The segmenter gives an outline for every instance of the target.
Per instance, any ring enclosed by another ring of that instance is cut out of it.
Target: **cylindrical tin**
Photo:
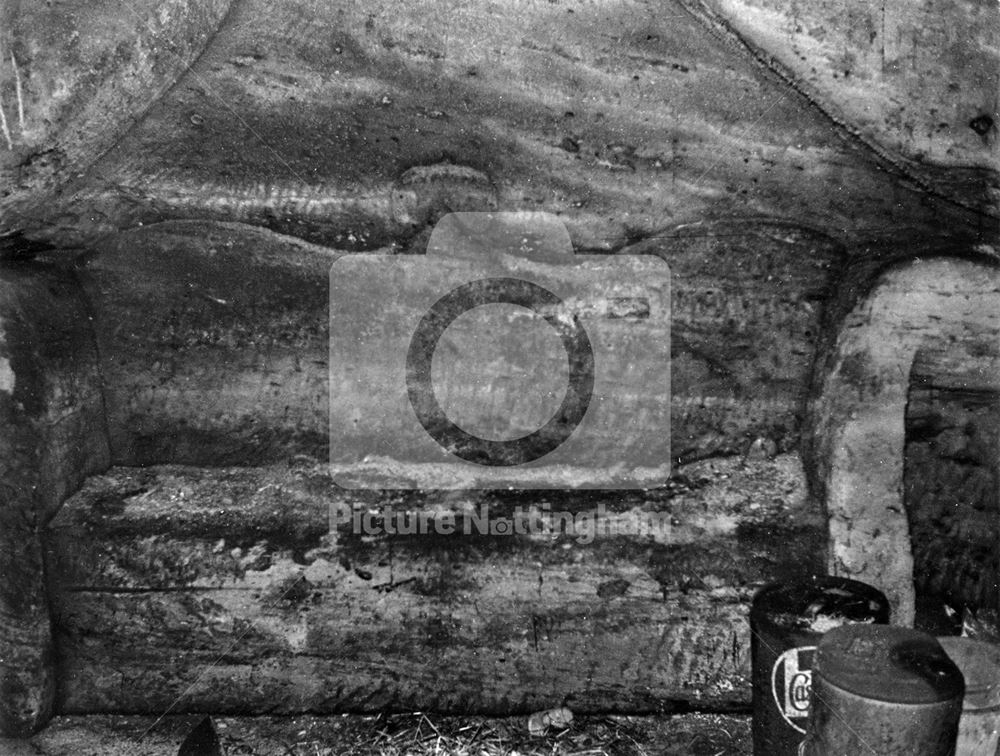
[[[952,756],[955,749],[964,688],[962,673],[933,636],[913,629],[880,625],[851,625],[833,629],[821,639],[816,651],[811,702],[812,707],[807,736],[802,746],[801,756]]]
[[[845,578],[818,576],[795,581],[776,583],[764,587],[755,595],[750,613],[753,711],[753,746],[755,756],[795,756],[806,731],[813,652],[822,634],[831,628],[846,623],[887,623],[889,619],[889,602],[883,594],[871,586]]]
[[[955,756],[1000,756],[1000,645],[965,638],[943,637],[938,639],[945,651],[963,673],[966,685]]]

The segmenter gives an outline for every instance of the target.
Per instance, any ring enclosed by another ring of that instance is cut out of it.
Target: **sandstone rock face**
[[[788,71],[829,110],[866,137],[914,162],[945,166],[997,168],[996,98],[1000,79],[1000,29],[994,4],[967,0],[875,4],[851,0],[830,0],[805,4],[766,0],[710,0],[708,4],[748,41]]]
[[[76,177],[117,142],[193,61],[212,37],[229,7],[229,0],[172,0],[166,3],[139,2],[117,7],[78,2],[52,4],[8,3],[0,13],[0,53],[0,95],[10,140],[0,151],[0,182],[3,186],[4,204],[17,207],[25,203],[28,210],[56,187]]]
[[[854,0],[530,0],[505,7],[492,2],[328,3],[326,0],[171,0],[165,4],[8,3],[0,10],[0,299],[10,366],[0,363],[0,412],[9,449],[0,556],[27,592],[0,595],[0,645],[10,732],[36,728],[53,706],[54,652],[81,676],[60,704],[82,711],[122,705],[122,691],[150,691],[149,707],[192,680],[190,668],[163,682],[162,658],[143,655],[145,633],[154,631],[168,648],[187,648],[191,621],[204,629],[199,653],[218,652],[216,634],[239,634],[235,627],[250,616],[258,651],[280,651],[284,664],[256,688],[250,656],[234,661],[232,671],[261,706],[337,710],[355,689],[379,704],[402,700],[363,645],[374,635],[347,643],[353,660],[369,659],[360,678],[324,699],[323,685],[342,678],[347,662],[333,661],[352,621],[328,609],[342,588],[352,607],[384,631],[432,607],[423,627],[426,656],[452,646],[463,681],[497,670],[461,649],[517,649],[517,673],[501,672],[476,705],[499,709],[560,704],[555,688],[570,685],[595,710],[606,700],[621,708],[655,708],[660,699],[738,706],[745,698],[739,637],[718,630],[742,624],[742,604],[752,587],[809,560],[799,551],[783,552],[788,539],[821,557],[811,513],[764,539],[753,517],[739,526],[746,570],[717,575],[705,565],[726,562],[734,544],[717,545],[711,531],[735,516],[724,507],[694,540],[695,556],[674,543],[609,559],[582,551],[586,589],[568,578],[578,551],[555,557],[541,573],[525,572],[523,555],[535,552],[521,542],[496,561],[515,593],[489,580],[491,565],[468,556],[474,583],[428,601],[414,587],[440,589],[417,556],[412,593],[382,596],[360,588],[382,565],[311,567],[330,622],[341,630],[326,636],[306,619],[301,600],[279,620],[249,602],[243,574],[221,589],[215,605],[197,604],[198,589],[186,576],[178,584],[146,586],[171,547],[187,552],[197,564],[206,545],[193,532],[214,520],[104,520],[99,501],[70,511],[60,533],[44,526],[87,476],[113,465],[282,465],[328,453],[328,273],[336,257],[360,251],[419,255],[441,215],[456,210],[545,210],[564,221],[577,253],[657,254],[672,268],[672,419],[669,427],[674,462],[698,465],[716,456],[763,469],[801,448],[814,505],[826,507],[829,570],[877,584],[894,602],[895,620],[913,618],[913,553],[902,498],[906,405],[915,358],[928,359],[933,380],[978,374],[989,384],[999,326],[996,130],[999,6],[974,0],[938,0],[872,7]],[[645,649],[664,678],[628,672],[640,695],[617,680],[602,647],[623,633]],[[99,558],[77,550],[75,527],[121,550],[98,574],[117,577],[101,586],[79,581],[79,564]],[[105,672],[116,649],[108,593],[129,620],[132,673],[125,684]],[[437,694],[397,632],[385,650],[407,661],[416,708]],[[267,580],[267,591],[296,571],[316,533],[299,534]],[[516,613],[540,573],[557,585],[552,606],[533,604],[533,620]],[[475,595],[506,596],[492,605],[518,636],[474,615]],[[664,574],[689,563],[712,577],[664,586]],[[594,664],[596,683],[551,660],[565,653]],[[250,536],[224,552],[266,570]],[[601,627],[582,617],[600,603],[636,596],[623,616],[602,604]],[[305,650],[320,649],[327,677],[311,677]],[[42,554],[63,565],[47,595]],[[145,604],[114,580],[156,591]],[[683,651],[688,640],[711,662],[707,670]],[[471,687],[436,700],[458,706]],[[143,625],[142,611],[155,608],[161,624]],[[198,701],[233,709],[237,698]],[[294,614],[291,636],[273,630]],[[187,493],[170,494],[184,514]],[[302,696],[290,691],[303,680],[311,685]]]
[[[199,216],[248,221],[343,248],[373,248],[409,237],[394,221],[427,222],[429,207],[461,206],[490,186],[474,206],[543,209],[564,215],[579,246],[607,248],[684,223],[722,217],[770,216],[824,228],[835,235],[930,222],[918,194],[939,195],[971,212],[994,214],[986,198],[995,166],[990,127],[981,135],[964,124],[990,115],[995,7],[957,5],[946,35],[939,20],[922,36],[915,30],[932,15],[924,9],[907,16],[899,75],[881,69],[881,27],[874,42],[854,40],[866,14],[846,2],[800,8],[721,7],[684,2],[667,10],[639,0],[606,8],[600,3],[522,3],[513,15],[488,5],[411,4],[404,14],[393,5],[290,2],[274,6],[249,0],[223,18],[224,3],[168,6],[150,21],[139,8],[119,18],[62,5],[38,16],[24,9],[11,20],[12,28],[27,29],[17,46],[36,51],[22,63],[29,125],[49,122],[58,110],[57,124],[30,135],[31,153],[7,152],[9,202],[33,196],[17,224],[66,239],[162,218]],[[75,182],[55,206],[41,206],[33,181],[35,163],[54,160],[49,185]],[[85,41],[42,56],[44,34],[78,26]],[[387,202],[393,190],[415,191],[429,179],[434,188],[402,216]],[[833,79],[835,51],[854,50],[861,60],[853,77]],[[841,11],[857,21],[841,44],[832,18]],[[456,169],[415,180],[414,167],[451,163]],[[824,45],[809,45],[799,40],[799,26],[823,37]],[[7,70],[2,93],[12,119],[13,80]],[[104,84],[95,86],[83,75],[97,60]],[[948,102],[946,118],[931,103],[935,98]],[[890,112],[894,102],[911,103],[902,115]],[[754,37],[765,19],[773,36]],[[480,173],[478,189],[468,183],[469,170]],[[143,46],[167,40],[154,56]],[[56,70],[69,77],[56,92]],[[71,95],[90,104],[73,111]],[[182,69],[211,38],[188,72]]]
[[[957,386],[941,386],[945,377],[932,369],[922,375],[916,371],[924,366],[915,363],[907,407],[904,494],[914,555],[914,583],[917,596],[944,603],[957,613],[961,609],[984,616],[995,613],[1000,603],[1000,551],[1000,501],[997,477],[1000,467],[997,463],[1000,402],[995,390],[971,382]],[[934,362],[918,354],[918,363]]]
[[[736,458],[694,463],[669,488],[654,492],[456,492],[452,497],[363,495],[336,489],[323,468],[307,461],[249,468],[121,467],[95,477],[68,502],[46,531],[60,670],[64,671],[58,704],[62,712],[91,713],[110,710],[297,713],[426,708],[457,712],[529,713],[563,702],[574,711],[666,712],[691,705],[712,709],[738,707],[749,697],[749,601],[760,583],[818,569],[824,528],[819,510],[806,494],[802,463],[792,454],[745,465]],[[474,518],[537,517],[547,512],[597,512],[605,511],[593,532],[550,533],[528,528],[508,534],[480,530]],[[419,514],[457,523],[452,535],[416,524]],[[368,517],[376,528],[362,533],[351,518]]]
[[[917,262],[886,272],[868,297],[846,318],[813,406],[814,459],[830,520],[830,567],[834,572],[879,585],[893,602],[894,620],[912,621],[914,608],[912,551],[909,526],[903,500],[905,412],[915,354],[924,352],[924,369],[968,388],[996,391],[998,371],[997,346],[1000,335],[998,269],[965,261],[943,259]]]

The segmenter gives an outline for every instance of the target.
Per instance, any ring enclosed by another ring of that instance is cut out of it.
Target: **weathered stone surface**
[[[754,438],[766,437],[785,450],[797,444],[806,393],[823,325],[823,311],[833,298],[846,256],[844,248],[828,236],[798,225],[764,221],[721,222],[701,224],[624,248],[622,253],[659,254],[669,264],[673,278],[671,391],[673,395],[672,446],[674,457],[683,461],[707,455],[742,453]]]
[[[659,711],[687,702],[715,709],[747,705],[748,602],[755,588],[766,581],[818,568],[822,526],[805,497],[802,473],[795,457],[744,466],[732,459],[687,466],[670,490],[614,496],[545,492],[485,496],[349,497],[316,468],[117,470],[89,480],[83,491],[69,500],[49,529],[48,543],[62,681],[60,711],[245,711],[293,713],[425,708],[444,711],[523,712],[565,702],[578,711]],[[463,535],[462,518],[482,515],[486,506],[494,524],[519,508],[582,513],[607,507],[597,521],[613,525],[589,542],[584,529],[571,536],[482,534],[474,525]],[[353,504],[384,515],[430,511],[459,518],[456,535],[363,534],[344,522],[333,537],[328,536],[330,508]],[[634,534],[641,517],[657,517],[664,527],[649,535]]]
[[[234,9],[194,66],[66,195],[23,220],[36,232],[59,238],[93,238],[94,234],[169,218],[245,220],[330,246],[352,249],[411,244],[415,235],[445,209],[544,209],[564,216],[577,248],[610,249],[708,219],[781,218],[850,236],[875,229],[972,224],[988,207],[957,208],[906,178],[876,142],[866,145],[744,49],[719,38],[711,24],[682,3],[666,6],[635,0],[610,8],[588,0],[570,3],[521,2],[515,15],[487,3],[345,4],[301,0],[277,4],[247,0]],[[975,173],[967,191],[981,193],[989,178]],[[568,137],[579,149],[570,153],[560,146]],[[436,166],[427,176],[412,172]]]
[[[325,455],[328,421],[328,273],[336,254],[246,227],[218,226],[196,223],[114,237],[86,263],[80,275],[93,312],[92,326],[100,351],[109,432],[114,460],[122,464],[147,464],[165,461],[244,465],[303,452]]]
[[[825,361],[828,369],[811,407],[812,456],[808,462],[816,472],[815,485],[825,499],[829,520],[830,571],[868,582],[885,591],[893,605],[893,621],[907,623],[913,621],[913,568],[909,529],[903,504],[904,419],[914,357],[921,351],[946,355],[936,370],[944,375],[953,374],[955,362],[965,365],[964,375],[975,374],[995,388],[997,384],[997,345],[1000,341],[1000,274],[994,265],[936,258],[896,267],[884,273],[867,298],[861,301],[842,324],[836,344]]]
[[[253,464],[326,451],[325,273],[333,256],[349,250],[422,251],[431,223],[449,209],[543,209],[564,216],[579,251],[654,250],[667,256],[676,274],[674,452],[682,460],[742,452],[757,437],[760,448],[786,450],[796,445],[810,370],[816,399],[806,426],[814,489],[829,500],[833,570],[875,582],[893,595],[899,620],[909,618],[910,560],[899,500],[906,376],[925,335],[977,342],[995,337],[992,279],[925,264],[913,278],[893,271],[865,298],[883,262],[927,253],[996,255],[995,82],[995,4],[915,4],[877,14],[847,0],[813,4],[676,3],[525,2],[513,13],[486,3],[239,2],[223,21],[227,2],[179,2],[128,7],[136,16],[74,3],[5,5],[0,12],[4,50],[10,33],[27,94],[26,129],[16,122],[14,150],[0,150],[0,223],[57,242],[64,258],[76,257],[81,239],[90,247],[84,290],[93,310],[26,280],[22,323],[44,323],[54,302],[54,332],[92,332],[96,343],[79,352],[81,370],[33,353],[22,371],[42,390],[10,405],[12,508],[3,510],[10,546],[0,548],[29,594],[30,657],[22,666],[39,701],[48,696],[37,527],[88,470],[107,463]],[[675,628],[649,590],[634,600],[635,627]],[[92,656],[95,699],[112,689],[113,643],[106,640]],[[136,649],[144,631],[140,591],[115,593]],[[587,578],[599,599],[629,601],[617,569]],[[162,589],[167,636],[200,615]],[[134,678],[156,691],[164,665],[140,658]],[[244,611],[247,592],[216,586],[224,612]],[[0,93],[12,122],[15,81],[2,55]],[[738,610],[695,595],[697,611],[730,618]],[[104,381],[108,443],[95,405],[97,373]],[[169,564],[178,537],[148,558]],[[283,706],[296,702],[277,682],[269,689]],[[149,229],[151,223],[189,218],[201,221]],[[113,626],[95,601],[95,626]],[[261,649],[288,642],[264,632]],[[522,565],[510,565],[516,583],[527,579]],[[568,579],[558,600],[576,601]],[[851,84],[835,78],[851,63]],[[22,426],[22,410],[41,419]]]
[[[0,207],[9,218],[35,212],[34,205],[79,175],[123,136],[203,50],[229,8],[230,0],[169,0],[165,2],[134,1],[123,7],[72,1],[53,4],[12,2],[0,8],[0,48],[0,102],[5,112],[13,145],[0,142]]]
[[[975,129],[971,122],[984,115],[995,119],[995,99],[1000,73],[1000,12],[994,4],[959,0],[939,4],[930,0],[904,4],[874,4],[852,0],[824,0],[806,5],[770,0],[709,0],[704,5],[715,8],[722,19],[785,70],[832,115],[868,140],[877,141],[920,171],[920,163],[945,166],[997,168],[996,131],[985,124]]]
[[[992,352],[972,354],[963,345],[947,354],[919,352],[915,359],[906,411],[906,447],[904,465],[904,501],[910,528],[914,560],[914,584],[919,607],[921,598],[945,603],[956,612],[995,612],[1000,606],[1000,492],[998,485],[1000,446],[1000,359],[1000,343]],[[943,371],[949,361],[952,369]]]
[[[329,386],[328,273],[338,253],[247,226],[190,221],[159,224],[108,238],[86,261],[80,274],[93,312],[93,326],[100,349],[113,458],[120,464],[187,463],[244,464],[279,459],[298,452],[326,456],[330,396],[338,397],[339,388]],[[784,451],[794,446],[799,434],[804,400],[821,325],[822,306],[829,300],[842,257],[840,247],[823,236],[785,223],[717,223],[624,248],[621,254],[658,254],[670,265],[672,300],[672,456],[682,462],[713,455],[742,453],[755,437],[769,437]],[[736,261],[727,275],[713,275],[732,260]]]
[[[55,684],[54,656],[40,531],[66,495],[80,483],[86,474],[107,467],[108,459],[92,335],[88,331],[86,309],[72,273],[38,264],[4,266],[0,271],[0,462],[0,687],[0,733],[29,734],[51,715]]]

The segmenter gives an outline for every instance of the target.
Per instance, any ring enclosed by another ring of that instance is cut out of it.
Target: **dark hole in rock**
[[[972,119],[969,123],[969,127],[981,136],[986,136],[994,126],[994,120],[988,115],[983,114]]]

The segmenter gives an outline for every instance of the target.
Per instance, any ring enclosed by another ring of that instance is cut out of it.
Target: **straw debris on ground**
[[[476,716],[444,716],[420,712],[407,714],[274,717],[219,717],[213,719],[226,756],[526,756],[726,756],[751,753],[749,716],[692,713],[674,716],[578,716],[566,727],[552,728],[541,736],[529,733],[527,716],[492,718]],[[57,718],[42,732],[25,745],[24,754],[60,756],[176,756],[179,745],[203,717],[196,715],[169,716],[157,721],[153,717],[97,715]]]

